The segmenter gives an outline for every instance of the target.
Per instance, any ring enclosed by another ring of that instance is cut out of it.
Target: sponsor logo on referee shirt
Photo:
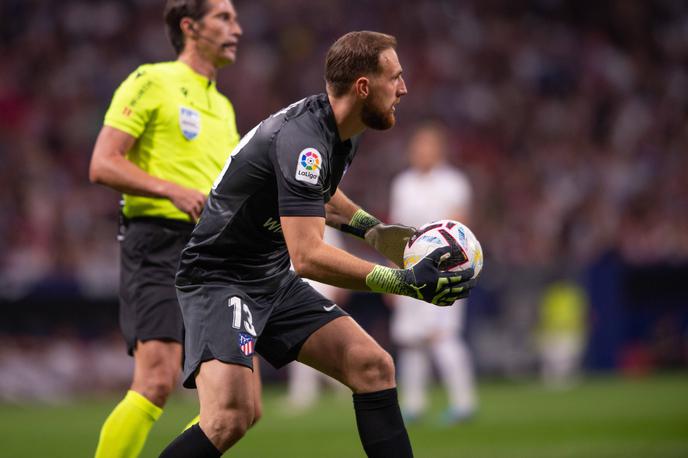
[[[199,112],[190,108],[180,106],[179,113],[179,123],[183,136],[188,140],[193,140],[199,134],[201,127],[201,121]]]
[[[322,164],[321,154],[314,148],[306,148],[299,153],[295,177],[296,180],[312,184],[317,184]]]

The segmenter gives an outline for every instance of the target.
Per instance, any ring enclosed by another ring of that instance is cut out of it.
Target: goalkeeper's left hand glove
[[[416,232],[416,228],[398,224],[385,224],[360,208],[354,215],[349,223],[344,230],[362,238],[385,257],[393,262],[398,266],[403,268],[403,257],[405,246],[411,236]]]
[[[467,297],[478,279],[473,278],[474,272],[472,268],[451,272],[439,271],[439,264],[450,256],[450,247],[441,247],[433,251],[412,267],[405,269],[394,269],[382,266],[376,265],[366,278],[366,284],[373,292],[382,292],[413,297],[440,306],[450,306],[457,300]]]

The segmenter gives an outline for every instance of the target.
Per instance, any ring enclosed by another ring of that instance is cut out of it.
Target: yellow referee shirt
[[[184,63],[177,61],[142,65],[127,78],[116,91],[106,115],[104,124],[122,130],[138,139],[127,155],[127,159],[151,175],[203,192],[207,194],[229,155],[239,140],[234,110],[229,100],[217,91],[215,82],[195,72]],[[144,216],[168,218],[189,221],[189,216],[178,209],[168,199],[136,196],[125,194],[123,213],[128,218]]]

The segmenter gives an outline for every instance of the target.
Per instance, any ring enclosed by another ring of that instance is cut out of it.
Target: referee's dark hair
[[[325,67],[325,80],[332,93],[336,97],[342,96],[348,91],[355,80],[364,75],[378,74],[381,70],[379,63],[379,56],[382,51],[390,48],[395,49],[397,44],[396,37],[378,32],[366,31],[356,31],[348,33],[336,40],[327,53]]]
[[[163,16],[165,20],[167,35],[178,56],[184,48],[184,35],[181,29],[180,22],[184,17],[188,17],[196,21],[200,20],[207,12],[209,8],[206,0],[167,0],[165,7]]]

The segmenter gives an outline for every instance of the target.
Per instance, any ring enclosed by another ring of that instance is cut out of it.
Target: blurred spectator
[[[228,95],[241,115],[239,130],[245,132],[272,111],[323,87],[319,75],[326,44],[348,30],[373,29],[397,35],[409,93],[397,113],[397,135],[365,134],[359,158],[343,183],[344,192],[373,213],[385,215],[390,179],[401,170],[402,132],[428,116],[437,117],[449,127],[451,151],[461,151],[461,166],[475,186],[473,226],[489,259],[481,284],[495,303],[490,331],[524,336],[536,325],[538,290],[524,296],[513,284],[518,280],[498,275],[515,269],[537,289],[542,275],[563,261],[583,271],[613,251],[630,267],[688,265],[688,153],[688,3],[668,0],[641,2],[463,0],[376,1],[336,0],[325,2],[268,0],[240,5],[247,32],[237,70],[221,75],[217,86]],[[130,70],[147,61],[169,60],[174,57],[165,40],[157,1],[64,0],[56,10],[49,0],[0,2],[0,53],[4,58],[0,83],[0,299],[21,299],[48,284],[56,294],[116,295],[116,195],[89,185],[86,172],[90,151],[112,92]],[[533,352],[526,344],[504,339],[491,354],[496,362],[505,351]],[[517,364],[516,373],[531,364],[527,356],[515,355],[503,364]],[[687,313],[684,303],[676,313],[683,324]],[[490,338],[478,327],[478,339]]]
[[[462,152],[462,163],[476,185],[476,230],[497,262],[522,263],[522,251],[528,247],[529,262],[551,263],[564,254],[579,264],[614,246],[634,263],[685,260],[688,256],[688,179],[687,132],[688,71],[682,63],[688,53],[688,5],[669,1],[630,4],[586,2],[586,9],[573,2],[456,2],[427,0],[409,3],[393,21],[386,11],[397,2],[381,1],[361,14],[347,2],[337,0],[325,3],[272,1],[244,4],[248,47],[236,71],[221,76],[219,83],[241,112],[240,129],[246,131],[267,113],[320,87],[319,71],[324,45],[346,30],[368,28],[384,30],[413,45],[404,47],[410,93],[398,116],[402,129],[429,115],[441,118],[453,133],[451,140]],[[0,44],[4,69],[0,77],[0,215],[4,223],[0,238],[5,249],[0,264],[3,295],[20,295],[24,288],[61,267],[54,253],[61,251],[77,253],[69,268],[84,272],[100,264],[108,281],[84,274],[79,279],[88,290],[114,289],[111,232],[105,222],[113,221],[117,206],[111,193],[88,186],[86,175],[89,153],[110,95],[129,70],[142,62],[172,59],[159,18],[158,3],[142,0],[129,2],[65,0],[56,15],[47,1],[2,3]],[[390,178],[402,168],[398,160],[400,137],[369,134],[361,154],[374,148],[387,153],[366,156],[367,167],[354,168],[343,186],[365,207],[384,213],[389,181],[367,180],[368,170],[384,168]],[[88,256],[82,256],[85,242],[91,244]],[[93,256],[101,256],[108,261],[100,263]]]

